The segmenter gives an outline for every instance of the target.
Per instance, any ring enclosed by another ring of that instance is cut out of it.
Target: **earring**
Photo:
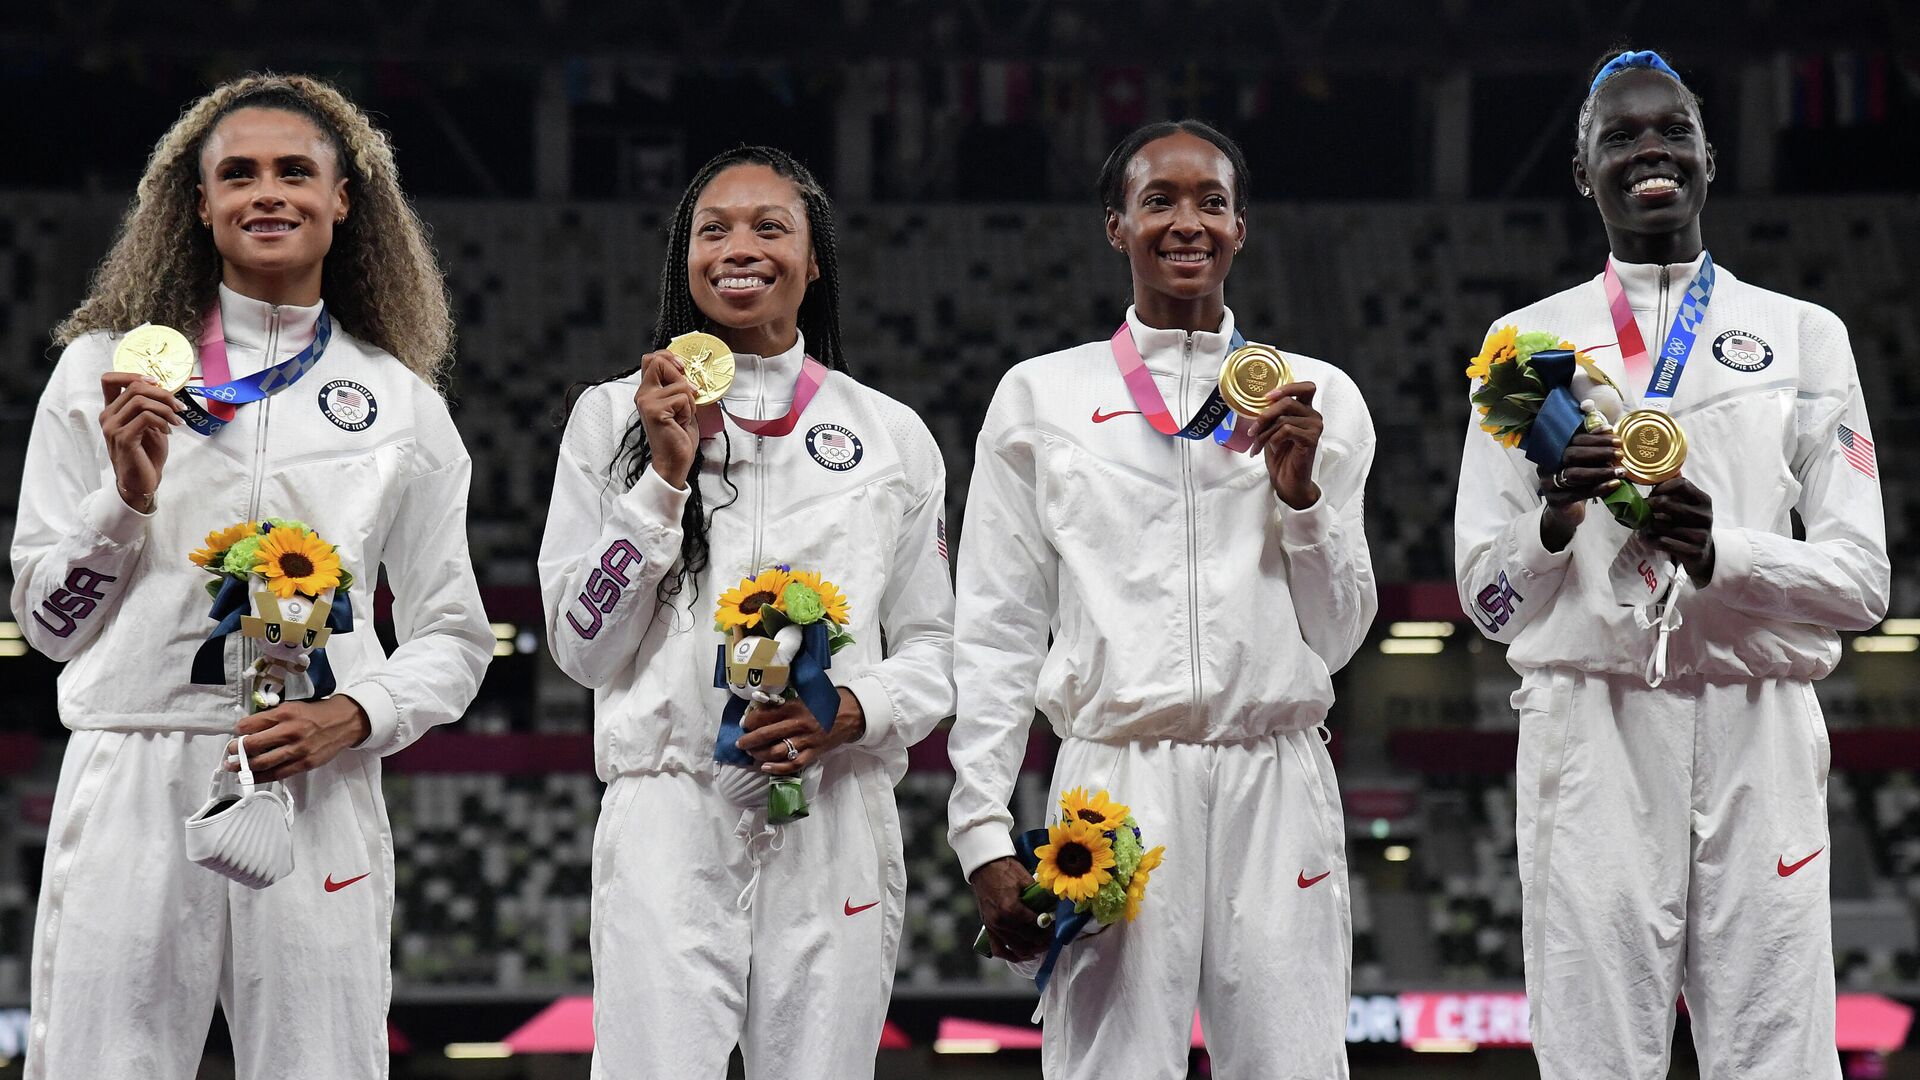
[[[345,215],[343,215],[335,219],[335,225],[343,225],[347,219]]]
[[[1593,192],[1590,187],[1582,186],[1580,189],[1580,193],[1583,198],[1593,198]]]
[[[210,228],[211,224],[210,219],[201,219],[200,224],[205,228]]]

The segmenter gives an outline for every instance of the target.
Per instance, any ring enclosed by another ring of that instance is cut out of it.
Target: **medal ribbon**
[[[1192,440],[1202,439],[1211,434],[1216,442],[1236,453],[1244,452],[1252,441],[1245,432],[1234,430],[1233,413],[1216,385],[1194,417],[1185,426],[1177,425],[1139,352],[1128,323],[1123,322],[1110,339],[1110,345],[1129,393],[1151,426],[1160,433]],[[1237,327],[1231,337],[1229,350],[1237,349],[1247,342]]]
[[[1611,259],[1607,262],[1604,279],[1608,302],[1625,368],[1630,382],[1647,378],[1643,405],[1663,412],[1668,411],[1709,306],[1715,280],[1715,270],[1710,254],[1703,254],[1702,265],[1687,289],[1657,359],[1650,357],[1643,337],[1636,323],[1623,286]]]
[[[781,437],[791,433],[807,407],[826,379],[830,370],[809,355],[804,358],[795,386],[793,399],[787,412],[780,417],[764,420],[745,419],[725,410],[723,402],[716,402],[698,409],[701,439],[710,438],[720,433],[725,419],[729,419],[746,432],[760,436]]]
[[[319,313],[313,338],[305,348],[287,360],[240,379],[231,379],[222,317],[216,304],[206,318],[200,348],[203,386],[185,386],[179,394],[188,407],[182,414],[188,426],[203,436],[212,436],[234,418],[236,406],[263,400],[291,386],[318,363],[330,341],[332,326],[324,305]]]

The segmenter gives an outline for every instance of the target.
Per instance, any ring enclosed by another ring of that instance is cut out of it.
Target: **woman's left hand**
[[[795,776],[834,747],[857,740],[865,731],[864,713],[857,698],[852,692],[843,687],[838,689],[840,704],[830,730],[824,730],[810,709],[798,698],[787,699],[775,705],[748,707],[741,724],[747,733],[735,744],[759,763],[764,773],[775,776]],[[787,760],[788,739],[799,753],[793,760]]]
[[[246,736],[247,757],[257,783],[280,781],[325,765],[343,751],[362,742],[370,735],[370,721],[361,706],[349,696],[336,695],[317,701],[292,701],[246,716],[236,727],[237,734]],[[239,771],[235,741],[227,744],[228,772]]]
[[[1295,510],[1303,510],[1314,505],[1320,496],[1319,488],[1312,480],[1313,463],[1324,427],[1323,417],[1312,406],[1317,387],[1312,382],[1294,382],[1269,392],[1267,406],[1248,428],[1254,449],[1263,452],[1273,490],[1282,501]]]

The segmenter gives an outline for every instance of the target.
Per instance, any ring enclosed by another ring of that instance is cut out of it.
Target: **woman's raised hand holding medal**
[[[651,467],[673,487],[685,489],[699,438],[699,427],[695,388],[686,376],[680,358],[665,348],[647,354],[642,360],[640,381],[634,399],[652,457]]]
[[[1291,508],[1302,511],[1314,505],[1321,493],[1312,478],[1313,463],[1324,427],[1323,417],[1311,404],[1318,387],[1312,382],[1290,382],[1267,392],[1265,408],[1251,421],[1252,448],[1264,454],[1270,481],[1277,496]]]
[[[167,456],[170,428],[183,424],[181,403],[149,375],[117,370],[103,374],[101,381],[104,406],[99,418],[121,499],[135,510],[149,514],[154,506],[154,497]]]

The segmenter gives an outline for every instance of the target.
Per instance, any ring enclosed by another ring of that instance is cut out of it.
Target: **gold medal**
[[[695,389],[697,405],[706,405],[719,401],[733,382],[735,371],[734,357],[726,343],[716,336],[702,332],[690,332],[671,339],[666,348],[682,360],[686,377]]]
[[[1656,484],[1679,475],[1687,452],[1687,440],[1679,425],[1666,413],[1648,409],[1640,409],[1629,413],[1623,418],[1616,431],[1623,444],[1623,466],[1629,478],[1640,484]]]
[[[1257,417],[1268,405],[1267,395],[1275,389],[1292,382],[1290,368],[1282,355],[1271,346],[1249,342],[1230,353],[1223,364],[1218,381],[1222,397],[1234,411],[1247,418]]]
[[[168,394],[177,393],[189,380],[195,367],[196,353],[188,339],[178,331],[166,326],[143,323],[122,337],[113,354],[113,369],[118,372],[134,373],[152,377]]]

